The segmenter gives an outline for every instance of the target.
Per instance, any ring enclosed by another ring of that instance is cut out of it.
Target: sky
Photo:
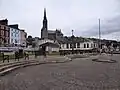
[[[98,20],[100,17],[101,37],[101,38],[119,40],[120,42],[120,0],[0,0],[0,19],[3,19],[7,18],[9,22],[9,24],[19,24],[19,28],[24,29],[25,29],[28,34],[28,35],[32,35],[34,37],[40,37],[40,32],[42,27],[42,23],[44,11],[44,8],[46,8],[47,17],[48,21],[48,29],[53,30],[57,29],[55,28],[61,29],[65,36],[70,36],[71,34],[71,30],[74,30],[74,35],[77,36],[90,37],[94,37],[98,38],[98,30],[99,30],[98,26],[99,24]]]

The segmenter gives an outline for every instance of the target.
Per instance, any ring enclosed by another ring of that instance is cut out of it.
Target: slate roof
[[[53,34],[57,31],[49,30],[48,29],[48,33]]]
[[[58,40],[57,38],[58,43],[75,43],[82,42],[80,43],[85,42],[89,42],[92,41],[86,38],[78,37],[73,37],[74,38],[72,42],[72,37],[71,37],[64,37]]]

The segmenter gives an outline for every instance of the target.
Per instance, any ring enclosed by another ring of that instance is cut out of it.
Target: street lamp
[[[73,31],[75,30],[72,30],[72,37],[71,35],[72,41],[72,54],[74,54],[74,38]]]
[[[73,31],[75,30],[72,30],[72,37],[73,35]]]

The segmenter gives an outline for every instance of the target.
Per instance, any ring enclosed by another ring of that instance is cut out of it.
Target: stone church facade
[[[41,30],[41,39],[46,39],[57,40],[63,37],[63,32],[62,34],[61,30],[55,29],[57,30],[48,30],[48,22],[46,14],[46,9],[44,9],[44,15],[43,22],[43,26]]]

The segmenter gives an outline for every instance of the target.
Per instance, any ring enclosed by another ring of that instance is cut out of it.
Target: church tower
[[[41,30],[41,38],[44,39],[48,39],[48,33],[47,20],[46,13],[46,9],[44,7],[44,17],[43,22],[43,26]]]

